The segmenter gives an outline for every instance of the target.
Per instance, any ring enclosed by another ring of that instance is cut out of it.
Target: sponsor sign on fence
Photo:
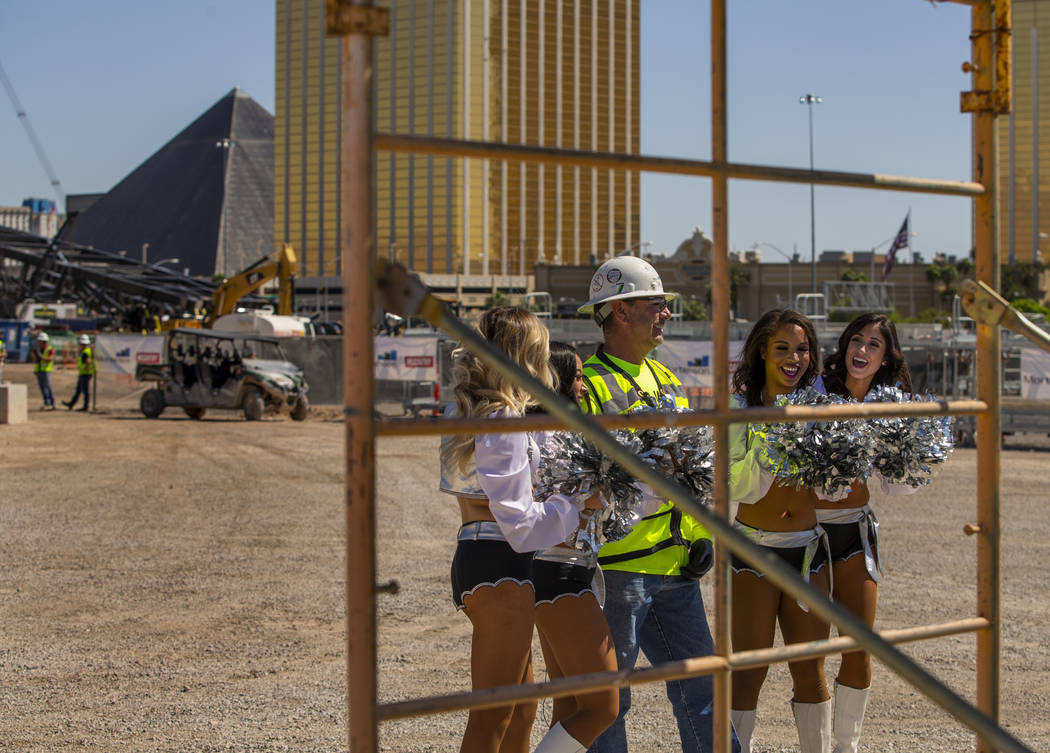
[[[1050,399],[1050,354],[1040,349],[1030,348],[1023,348],[1021,355],[1021,397],[1028,399]]]
[[[99,370],[104,373],[120,374],[134,376],[137,364],[160,364],[164,337],[157,335],[146,336],[136,335],[107,335],[101,334],[96,337],[95,348],[95,357]]]
[[[438,345],[438,337],[399,336],[401,337],[381,336],[375,338],[375,379],[403,381],[438,381],[437,351]]]
[[[713,343],[709,341],[691,340],[665,340],[651,356],[671,370],[687,388],[691,387],[712,389],[714,369],[712,362]],[[729,370],[730,376],[738,364],[737,358],[743,347],[743,341],[731,341],[729,345],[729,353],[730,359]]]

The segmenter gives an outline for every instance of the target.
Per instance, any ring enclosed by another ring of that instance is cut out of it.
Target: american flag
[[[894,265],[896,254],[899,249],[909,247],[909,231],[910,211],[904,221],[898,233],[894,239],[887,253],[880,280],[885,283]]]

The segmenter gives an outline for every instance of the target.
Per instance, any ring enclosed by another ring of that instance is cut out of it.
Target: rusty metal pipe
[[[981,533],[977,540],[977,615],[990,621],[991,627],[977,635],[977,673],[976,706],[990,719],[998,723],[1000,711],[999,687],[1000,623],[1000,527],[999,523],[1001,428],[1000,410],[1001,382],[1001,336],[998,324],[979,321],[977,325],[977,396],[989,405],[990,410],[977,416],[977,524]],[[997,128],[995,108],[989,107],[973,112],[973,180],[986,186],[986,191],[975,200],[974,217],[977,280],[993,291],[1000,289],[1000,259],[998,247],[997,202],[998,177]],[[996,60],[993,34],[981,33],[995,28],[997,11],[1010,0],[996,0],[973,8],[971,15],[972,60],[976,65],[972,75],[974,92],[995,91],[997,63],[1009,63]],[[990,753],[998,748],[992,739],[978,739],[977,753]]]
[[[860,647],[854,638],[846,636],[798,644],[791,644],[773,648],[752,650],[733,654],[728,658],[733,669],[742,669],[765,666],[774,663],[779,663],[824,656],[851,651]],[[979,618],[968,618],[960,621],[903,629],[882,631],[877,634],[884,640],[892,644],[918,641],[984,630],[991,628],[989,621]]]
[[[379,133],[375,137],[375,147],[381,151],[438,155],[457,157],[498,159],[548,164],[712,177],[719,175],[729,178],[790,183],[828,185],[974,197],[986,191],[983,186],[973,182],[879,174],[783,167],[650,156],[625,153],[605,152],[411,135]]]
[[[724,657],[699,657],[684,660],[664,663],[650,668],[593,673],[554,679],[547,682],[505,686],[384,704],[379,710],[381,720],[386,720],[472,708],[488,708],[504,706],[524,700],[571,695],[594,689],[675,680],[728,669],[728,663]]]
[[[722,423],[759,423],[882,417],[940,415],[956,416],[980,414],[988,410],[987,404],[979,400],[950,400],[924,403],[860,403],[826,406],[759,407],[735,410],[720,409],[673,413],[653,411],[628,416],[614,415],[591,416],[593,421],[604,429],[673,427],[707,425],[717,426]],[[411,420],[385,419],[376,421],[376,433],[381,436],[402,436],[499,433],[511,431],[541,431],[565,428],[564,422],[554,416],[538,414],[514,418],[495,418],[465,417],[459,418],[425,417]]]
[[[711,288],[715,410],[729,419],[729,345],[728,324],[730,316],[728,257],[728,174],[720,170],[712,179],[712,261]],[[711,0],[711,136],[713,165],[725,165],[728,161],[728,128],[727,33],[726,0]],[[728,657],[731,652],[731,631],[732,627],[730,553],[717,536],[715,541],[714,592],[714,654],[720,657]],[[719,420],[713,427],[715,452],[713,514],[729,526],[729,487],[728,424]],[[722,753],[731,752],[732,675],[728,670],[714,674],[714,711],[713,750]]]
[[[741,652],[727,657],[712,656],[665,663],[650,668],[594,673],[555,679],[548,682],[506,686],[438,696],[424,697],[384,704],[378,707],[379,718],[383,721],[420,715],[439,714],[463,709],[497,707],[520,701],[574,695],[584,691],[681,679],[706,674],[718,674],[734,668],[747,668],[835,654],[854,649],[858,645],[853,638],[842,637],[822,641]],[[978,618],[970,618],[963,620],[913,628],[883,631],[878,634],[889,643],[905,643],[978,631],[989,628],[988,621]]]
[[[373,335],[370,326],[362,326],[361,318],[371,319],[374,286],[365,271],[373,266],[372,206],[374,153],[372,142],[372,37],[366,32],[352,32],[341,39],[343,76],[341,95],[341,241],[347,257],[343,269],[343,386],[345,421],[345,508],[346,542],[348,741],[351,753],[374,753],[378,750],[376,664],[376,637],[375,466]],[[350,14],[371,2],[350,3]]]

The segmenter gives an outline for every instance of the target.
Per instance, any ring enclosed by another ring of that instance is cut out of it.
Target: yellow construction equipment
[[[285,243],[283,248],[270,256],[264,258],[233,276],[222,281],[214,291],[211,309],[201,324],[207,328],[219,317],[233,312],[241,298],[260,289],[264,285],[274,279],[278,280],[278,298],[277,315],[293,315],[293,274],[297,258],[291,245]]]

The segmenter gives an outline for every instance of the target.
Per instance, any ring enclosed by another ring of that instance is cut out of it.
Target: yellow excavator
[[[203,327],[210,327],[218,317],[228,314],[234,311],[241,298],[260,289],[264,285],[275,278],[278,282],[278,297],[277,314],[288,316],[293,314],[293,294],[294,270],[297,258],[291,245],[285,243],[282,249],[269,256],[262,259],[230,278],[223,280],[215,290],[211,309],[203,322]]]
[[[243,297],[257,291],[270,281],[277,280],[278,286],[277,315],[292,316],[294,307],[293,294],[294,272],[297,258],[291,244],[284,244],[283,248],[269,256],[262,259],[229,278],[224,279],[214,290],[211,308],[202,319],[175,319],[160,323],[162,331],[178,327],[196,327],[211,328],[217,318],[235,312],[238,303]]]

